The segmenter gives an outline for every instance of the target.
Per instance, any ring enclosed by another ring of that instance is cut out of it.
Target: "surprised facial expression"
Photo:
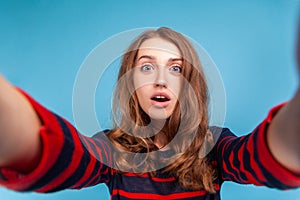
[[[177,103],[182,83],[182,67],[183,61],[179,49],[172,43],[161,38],[152,38],[143,42],[139,49],[134,69],[134,85],[139,103],[144,112],[148,114],[153,119],[167,119],[173,112]]]

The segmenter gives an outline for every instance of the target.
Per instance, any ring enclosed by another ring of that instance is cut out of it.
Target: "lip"
[[[169,102],[171,100],[170,96],[166,93],[162,92],[157,92],[159,93],[155,93],[150,97],[152,98],[156,96],[164,96],[169,99]]]
[[[171,100],[170,96],[167,94],[163,92],[158,92],[160,93],[156,93],[151,96],[150,100],[151,100],[151,104],[155,106],[156,107],[161,108],[165,108],[170,104]],[[168,100],[168,101],[163,102],[159,102],[151,99],[154,97],[156,96],[164,96],[169,99]]]
[[[170,104],[170,100],[165,102],[160,102],[152,100],[151,101],[152,105],[154,105],[156,107],[161,108],[165,108]]]

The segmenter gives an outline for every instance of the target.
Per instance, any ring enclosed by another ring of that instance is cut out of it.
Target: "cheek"
[[[149,74],[146,75],[139,72],[137,68],[137,71],[134,72],[133,79],[134,86],[135,90],[145,87],[149,85],[153,85],[155,82],[155,75],[156,77],[155,73]]]
[[[138,99],[139,102],[142,96],[143,96],[141,88],[137,89],[136,88],[135,92]]]
[[[174,96],[175,94],[176,98],[178,98],[180,93],[182,89],[182,78],[178,78],[178,77],[172,80],[170,80],[169,86],[169,90],[173,93]]]
[[[139,104],[142,106],[146,104],[147,102],[147,101],[149,94],[149,89],[147,89],[147,86],[142,86],[144,87],[140,87],[136,89],[136,93],[138,100]]]

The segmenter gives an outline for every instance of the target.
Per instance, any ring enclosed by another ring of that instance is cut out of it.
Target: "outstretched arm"
[[[0,75],[0,138],[0,168],[5,166],[24,173],[31,171],[37,164],[39,160],[41,152],[41,143],[39,134],[39,130],[41,123],[37,115],[32,107],[25,97],[14,87]]]
[[[0,76],[0,171],[0,186],[19,191],[53,192],[65,189],[79,189],[85,187],[92,186],[96,184],[110,181],[111,175],[114,171],[107,164],[112,162],[112,155],[109,142],[105,133],[100,132],[92,137],[87,137],[78,133],[77,129],[64,118],[52,112],[40,104],[23,91],[17,89]]]
[[[293,98],[282,108],[278,112],[270,124],[267,135],[267,139],[270,150],[273,155],[282,165],[291,170],[295,172],[300,174],[300,112],[300,86],[299,86]],[[300,78],[300,27],[299,25],[298,38],[297,51],[298,69],[298,73]]]

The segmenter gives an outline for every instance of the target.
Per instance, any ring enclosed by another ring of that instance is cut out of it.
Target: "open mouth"
[[[164,95],[156,95],[152,97],[151,100],[158,102],[165,102],[170,101],[170,98],[168,96]]]
[[[152,101],[158,103],[168,103],[171,99],[167,94],[163,93],[157,93],[155,94],[151,97],[151,99]]]

